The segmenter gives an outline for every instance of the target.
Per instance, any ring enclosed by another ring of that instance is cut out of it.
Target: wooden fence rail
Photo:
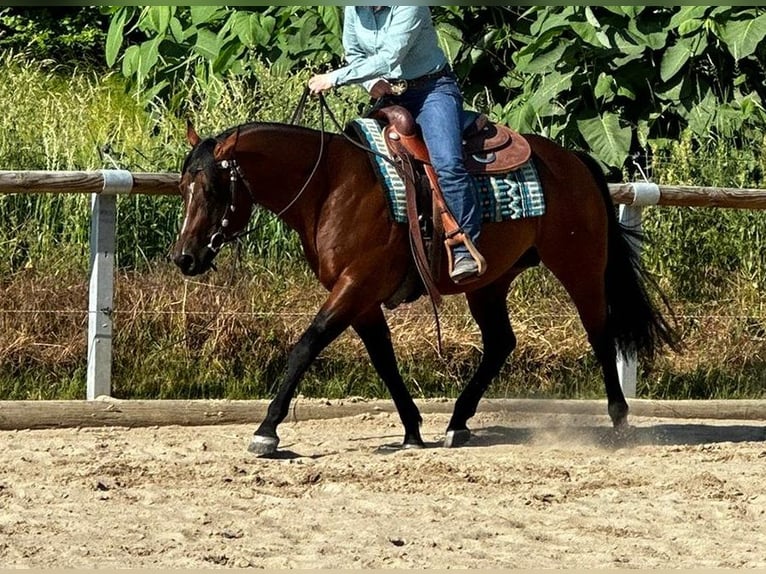
[[[70,171],[51,172],[47,171],[0,171],[0,194],[14,193],[23,194],[49,193],[54,194],[103,193],[105,182],[104,174],[118,170],[105,170],[92,172]],[[759,189],[683,186],[658,185],[659,197],[655,205],[670,206],[735,208],[757,210],[766,209],[766,190]],[[175,195],[178,191],[178,175],[166,173],[132,173],[132,187],[124,193],[151,195]],[[615,204],[632,204],[636,198],[635,183],[609,184],[610,193]]]
[[[760,189],[738,188],[703,187],[658,185],[659,198],[655,205],[670,206],[731,208],[759,210],[766,209],[766,190]],[[621,184],[610,184],[609,188],[613,201],[618,204],[632,204],[635,198],[635,183],[623,183]]]
[[[165,173],[133,173],[122,170],[102,170],[92,172],[0,171],[0,194],[66,194],[89,193],[92,197],[91,235],[90,239],[91,267],[89,294],[89,305],[87,389],[86,396],[90,400],[111,394],[113,284],[114,274],[116,196],[130,194],[159,195],[172,195],[178,193],[178,175]],[[766,190],[683,186],[659,186],[653,183],[623,183],[609,185],[613,202],[620,205],[620,222],[634,228],[640,228],[642,207],[649,205],[730,208],[766,210]],[[636,389],[636,363],[632,357],[620,357],[617,364],[625,396],[634,397]]]

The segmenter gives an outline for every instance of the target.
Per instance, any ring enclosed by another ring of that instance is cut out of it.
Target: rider
[[[344,14],[343,43],[347,65],[331,72],[313,76],[308,84],[312,93],[317,94],[340,85],[362,83],[373,98],[385,97],[407,109],[420,127],[446,203],[457,223],[474,245],[480,236],[481,216],[476,189],[464,165],[462,148],[463,100],[457,81],[442,50],[427,6],[346,6]],[[460,243],[452,247],[453,267],[449,275],[457,283],[474,276],[480,271],[478,264],[464,244]],[[403,93],[395,94],[391,86],[399,80],[407,80],[407,88]]]

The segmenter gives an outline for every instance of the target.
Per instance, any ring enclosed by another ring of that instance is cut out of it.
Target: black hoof
[[[463,446],[469,442],[471,435],[470,430],[466,429],[461,429],[459,430],[448,430],[445,436],[444,445],[445,448],[453,448]]]
[[[253,437],[248,447],[248,452],[261,456],[270,455],[276,452],[280,440],[276,437],[271,437],[261,436],[256,434]]]
[[[614,403],[607,408],[614,427],[618,429],[628,427],[628,415],[629,409],[627,404],[623,403]]]

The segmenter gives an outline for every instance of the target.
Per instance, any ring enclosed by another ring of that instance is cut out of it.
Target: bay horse
[[[421,415],[400,374],[382,306],[401,287],[413,265],[406,224],[393,222],[386,198],[366,153],[341,134],[276,123],[250,123],[228,129],[214,137],[202,139],[189,123],[186,136],[192,148],[184,161],[179,187],[184,206],[183,221],[171,257],[185,276],[206,273],[222,246],[244,232],[256,204],[276,214],[299,236],[308,265],[330,294],[291,350],[276,394],[247,449],[260,456],[276,453],[279,442],[277,428],[286,416],[302,375],[321,351],[350,326],[358,333],[376,370],[389,391],[404,428],[403,449],[424,447],[420,431]],[[475,414],[479,401],[517,344],[505,303],[512,281],[526,269],[542,262],[563,285],[574,303],[603,374],[610,419],[616,428],[627,425],[628,407],[620,385],[616,363],[616,351],[651,357],[666,344],[675,348],[675,334],[649,293],[658,286],[647,276],[628,242],[630,232],[618,223],[605,178],[597,162],[583,153],[571,151],[542,136],[526,135],[544,192],[546,212],[538,217],[483,224],[479,248],[487,262],[487,272],[471,284],[459,285],[450,282],[446,270],[439,274],[438,291],[447,295],[463,293],[481,333],[483,353],[479,366],[458,397],[445,436],[445,447],[463,445],[471,436],[466,422]]]

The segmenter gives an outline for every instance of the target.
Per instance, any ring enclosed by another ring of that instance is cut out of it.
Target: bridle
[[[219,229],[210,238],[207,248],[217,254],[224,245],[252,233],[255,229],[244,230],[228,235],[225,230],[230,226],[231,222],[230,216],[236,212],[236,192],[239,181],[243,184],[251,199],[251,208],[257,203],[251,188],[244,174],[235,157],[237,144],[241,126],[237,126],[235,142],[230,152],[231,158],[217,161],[215,165],[217,170],[229,170],[230,192],[230,203],[220,222]],[[323,97],[320,94],[320,147],[317,158],[311,171],[306,180],[298,192],[289,203],[276,214],[277,219],[281,217],[298,201],[305,191],[319,168],[324,153],[326,132],[325,128],[324,113],[325,108],[330,111]],[[300,120],[308,93],[308,88],[306,88],[294,113],[290,123],[294,124]],[[331,116],[336,123],[335,117]]]
[[[231,224],[231,217],[236,211],[238,183],[242,183],[247,191],[251,201],[251,211],[254,204],[255,206],[255,199],[252,190],[239,165],[234,157],[234,151],[233,149],[231,159],[218,160],[215,165],[217,170],[229,170],[229,203],[219,225],[219,230],[214,233],[210,238],[207,248],[217,254],[225,244],[234,241],[250,232],[244,230],[230,234],[226,232]],[[237,129],[237,140],[239,136],[239,126]]]

